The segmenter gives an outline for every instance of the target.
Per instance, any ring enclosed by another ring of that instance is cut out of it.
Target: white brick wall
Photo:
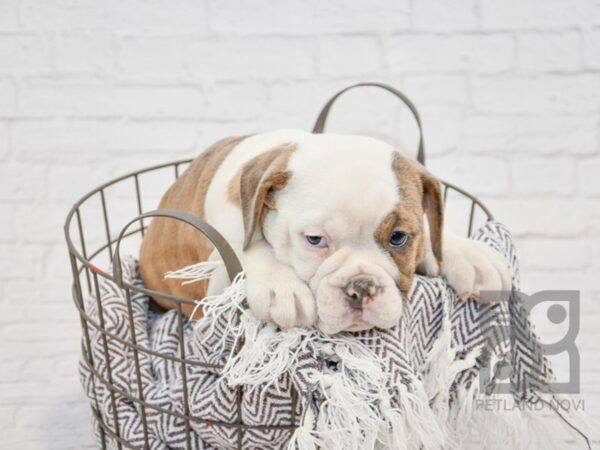
[[[582,289],[583,317],[579,341],[583,362],[583,387],[587,410],[600,419],[598,347],[600,312],[600,5],[597,0],[496,0],[306,1],[247,0],[239,2],[177,0],[166,3],[155,0],[0,0],[0,391],[0,432],[3,448],[94,449],[87,408],[76,376],[79,324],[69,293],[69,269],[62,234],[63,218],[74,200],[97,184],[129,170],[179,157],[194,155],[213,140],[230,134],[285,126],[310,127],[319,108],[333,91],[358,80],[383,80],[400,87],[419,104],[425,123],[431,171],[480,195],[501,220],[511,227],[522,251],[524,291],[558,288]],[[330,124],[332,129],[371,133],[414,146],[415,127],[406,111],[391,98],[376,91],[357,92],[338,102]]]

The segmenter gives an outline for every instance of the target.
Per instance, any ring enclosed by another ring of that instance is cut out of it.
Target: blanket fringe
[[[294,374],[300,363],[297,357],[308,349],[324,362],[334,359],[338,370],[311,371],[311,382],[318,386],[323,399],[319,405],[303,404],[303,419],[289,441],[288,450],[313,450],[324,448],[332,450],[373,449],[462,449],[473,437],[473,430],[478,431],[478,448],[527,448],[532,426],[537,426],[536,418],[521,409],[482,411],[476,408],[477,401],[491,397],[480,392],[478,379],[473,380],[469,387],[459,389],[454,399],[449,397],[457,374],[475,365],[481,351],[478,347],[457,359],[458,348],[453,347],[450,317],[450,301],[446,285],[439,279],[443,311],[441,332],[427,356],[422,380],[415,377],[392,383],[381,359],[365,345],[350,336],[328,336],[312,328],[295,328],[283,333],[270,324],[262,324],[243,304],[245,296],[245,278],[242,272],[222,294],[203,299],[204,318],[198,322],[193,335],[197,340],[215,334],[215,327],[219,327],[221,349],[229,355],[222,374],[230,386],[244,385],[250,390],[272,385],[279,389],[285,373]],[[166,274],[169,279],[184,279],[186,284],[211,277],[222,263],[216,262],[203,262]],[[239,350],[237,344],[242,338],[245,343]],[[398,400],[394,407],[389,401],[392,397]],[[501,399],[515,401],[510,394]],[[546,437],[546,431],[536,434]]]
[[[216,270],[224,266],[223,262],[220,259],[215,261],[206,261],[187,266],[174,271],[168,271],[164,276],[165,279],[175,279],[184,280],[181,285],[186,285],[203,280],[208,279],[214,274]]]

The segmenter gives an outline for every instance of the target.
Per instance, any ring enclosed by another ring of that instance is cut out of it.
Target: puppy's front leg
[[[241,252],[241,261],[246,273],[246,294],[249,305],[253,313],[260,319],[264,321],[270,321],[285,329],[297,326],[312,326],[316,320],[316,302],[312,293],[306,283],[300,279],[290,267],[281,263],[275,258],[271,246],[261,239],[252,243],[246,251]]]
[[[511,286],[511,279],[507,263],[500,253],[485,243],[478,241],[459,237],[450,233],[443,233],[443,260],[441,268],[441,273],[463,301],[469,298],[487,301],[504,301],[510,296]],[[437,276],[440,272],[440,268],[430,248],[426,248],[426,254],[421,268],[428,276]],[[486,292],[487,296],[482,299],[482,292]]]

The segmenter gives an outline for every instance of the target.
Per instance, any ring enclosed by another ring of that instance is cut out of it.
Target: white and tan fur
[[[283,328],[314,325],[330,335],[340,331],[392,327],[402,315],[402,307],[416,269],[435,277],[441,271],[462,298],[477,297],[481,291],[507,291],[511,285],[506,264],[498,253],[483,244],[441,233],[443,208],[437,182],[418,164],[400,156],[395,148],[379,140],[362,136],[309,133],[297,130],[282,130],[214,144],[211,156],[202,155],[165,195],[160,207],[186,210],[201,217],[220,231],[236,251],[246,272],[248,302],[254,314]],[[183,287],[164,279],[164,273],[201,260],[219,258],[210,244],[196,232],[169,219],[154,219],[142,244],[141,261],[142,276],[150,289],[195,298],[220,291],[227,283],[224,271],[212,279],[209,286],[200,284]],[[396,219],[394,229],[403,229],[410,237],[407,245],[399,250],[386,247],[390,214]],[[307,236],[326,236],[327,247],[317,247],[307,241]],[[362,286],[357,280],[368,282],[369,289],[357,296],[352,287]],[[173,304],[157,297],[158,302],[167,308]],[[225,149],[222,157],[216,157],[220,146]],[[360,301],[352,303],[349,295]]]

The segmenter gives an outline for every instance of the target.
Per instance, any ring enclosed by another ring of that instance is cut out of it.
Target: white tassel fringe
[[[392,393],[387,388],[389,374],[383,370],[384,364],[370,349],[351,336],[327,336],[315,329],[297,328],[282,332],[270,324],[263,324],[242,305],[245,298],[245,278],[242,272],[222,294],[202,299],[204,317],[194,333],[196,340],[215,333],[218,322],[221,350],[230,354],[222,374],[231,386],[243,385],[252,389],[274,386],[278,389],[283,374],[295,371],[298,365],[298,355],[309,347],[317,354],[334,357],[338,362],[338,372],[314,372],[314,378],[324,399],[315,418],[311,404],[304,405],[303,420],[288,443],[288,450],[315,450],[322,447],[331,450],[394,449],[406,450],[421,449],[463,449],[477,431],[476,448],[528,448],[532,425],[540,422],[520,408],[487,412],[476,409],[476,401],[491,398],[479,392],[479,380],[474,380],[470,388],[460,390],[451,404],[450,399],[451,386],[457,374],[475,364],[480,349],[475,349],[461,359],[456,359],[457,349],[452,347],[448,298],[445,284],[440,281],[439,288],[442,295],[443,317],[441,333],[426,359],[423,381],[413,377],[408,385],[401,383],[391,386]],[[210,278],[223,263],[210,261],[196,264],[166,274],[166,279],[183,279],[186,284]],[[393,408],[389,402],[393,393],[400,406]],[[243,338],[244,344],[236,354],[237,343]],[[513,399],[509,394],[501,399]]]

